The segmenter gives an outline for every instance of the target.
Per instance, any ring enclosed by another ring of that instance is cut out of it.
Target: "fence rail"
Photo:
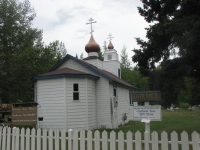
[[[179,136],[175,131],[168,135],[164,130],[159,137],[158,132],[152,132],[150,136],[146,131],[143,135],[139,131],[135,133],[130,132],[130,131],[125,134],[121,131],[117,134],[113,131],[108,134],[105,130],[101,133],[98,131],[93,132],[91,131],[84,131],[70,130],[67,132],[64,130],[56,130],[36,129],[38,130],[32,129],[33,130],[27,129],[12,128],[6,127],[8,128],[0,128],[0,149],[3,150],[67,150],[65,149],[72,150],[152,150],[200,150],[199,148],[200,140],[198,132],[193,132],[190,137],[186,131],[182,132]]]

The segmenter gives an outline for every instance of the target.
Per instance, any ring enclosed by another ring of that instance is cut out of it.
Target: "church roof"
[[[93,37],[93,35],[91,35],[89,42],[86,44],[85,49],[85,50],[87,53],[92,52],[97,52],[97,53],[100,51],[100,47],[99,46],[96,42]]]
[[[106,79],[110,82],[123,85],[124,86],[131,88],[137,89],[137,88],[125,81],[119,78],[111,73],[108,72],[104,70],[98,68],[82,60],[76,58],[68,54],[60,61],[51,69],[47,73],[36,76],[33,80],[43,79],[48,78],[56,78],[65,76],[78,77],[82,77],[86,76],[92,78],[96,78],[97,80],[100,76]],[[56,70],[59,66],[63,64],[67,59],[71,59],[90,70],[96,74],[98,75],[96,76],[92,75],[84,72],[82,72],[75,70],[67,68],[60,69]]]
[[[60,69],[52,71],[36,76],[34,79],[42,79],[51,78],[66,77],[85,77],[98,79],[100,77],[96,76],[86,73],[72,69],[68,68],[63,68],[61,69]]]

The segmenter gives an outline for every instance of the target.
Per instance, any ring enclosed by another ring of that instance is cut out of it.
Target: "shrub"
[[[179,107],[183,109],[187,109],[191,106],[187,103],[181,102]]]

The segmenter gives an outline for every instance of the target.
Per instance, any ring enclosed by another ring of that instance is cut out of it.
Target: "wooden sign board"
[[[145,91],[143,92],[133,92],[132,95],[132,101],[134,102],[138,102],[153,101],[157,101],[161,100],[161,96],[160,91]]]
[[[149,119],[151,121],[161,121],[162,119],[161,110],[161,106],[159,105],[155,105],[157,106],[133,106],[133,120],[140,121],[143,119]]]
[[[12,110],[12,125],[36,125],[37,123],[37,107],[35,106],[31,106],[33,107],[13,107]]]

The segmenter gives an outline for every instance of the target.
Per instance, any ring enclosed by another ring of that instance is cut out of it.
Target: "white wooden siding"
[[[117,117],[118,125],[120,125],[124,123],[122,120],[122,116],[125,112],[127,116],[127,121],[126,119],[125,123],[129,121],[131,113],[130,114],[131,109],[130,111],[129,100],[129,90],[125,88],[118,86],[112,85],[111,83],[110,86],[110,97],[114,96],[113,95],[113,86],[114,86],[117,88],[117,92],[118,104],[117,111],[118,119]],[[113,120],[113,116],[112,118],[113,113],[111,116],[111,120]]]
[[[57,79],[51,80],[52,79],[38,80],[37,83],[37,101],[39,104],[38,113],[38,117],[43,117],[43,121],[38,121],[38,125],[42,128],[62,129],[65,129],[65,109],[64,104],[65,106],[64,97],[64,78],[59,78],[61,79]]]
[[[67,117],[66,115],[68,129],[77,129],[79,130],[84,129],[88,129],[87,122],[88,122],[87,115],[87,109],[86,102],[87,98],[86,91],[86,79],[82,78],[81,79],[77,78],[67,78],[66,81],[66,100],[67,104],[66,102]],[[74,83],[78,83],[79,87],[79,100],[73,100],[73,85]]]
[[[106,79],[102,78],[101,78],[96,82],[97,86],[97,116],[98,128],[106,127],[107,128],[112,128],[111,117],[111,103],[109,91],[109,83]]]
[[[113,60],[109,61],[104,61],[103,64],[103,69],[107,71],[112,73],[113,74],[118,77],[118,69],[120,69],[120,62],[116,60]]]
[[[131,116],[130,112],[129,97],[129,90],[121,87],[117,87],[118,97],[118,123],[119,125],[125,122],[122,121],[122,116],[125,112],[127,116],[127,118],[126,122],[128,122],[130,118],[130,114]]]
[[[97,59],[90,59],[88,60],[83,60],[86,62],[95,66],[100,69],[103,69],[103,62],[101,60]]]
[[[67,68],[65,67],[72,69],[80,71],[94,75],[97,75],[95,73],[84,67],[75,61],[71,59],[69,59],[63,63],[58,69]]]
[[[88,125],[90,130],[98,128],[97,127],[97,106],[96,101],[97,103],[96,98],[96,85],[95,80],[87,79],[87,89],[88,105]]]

